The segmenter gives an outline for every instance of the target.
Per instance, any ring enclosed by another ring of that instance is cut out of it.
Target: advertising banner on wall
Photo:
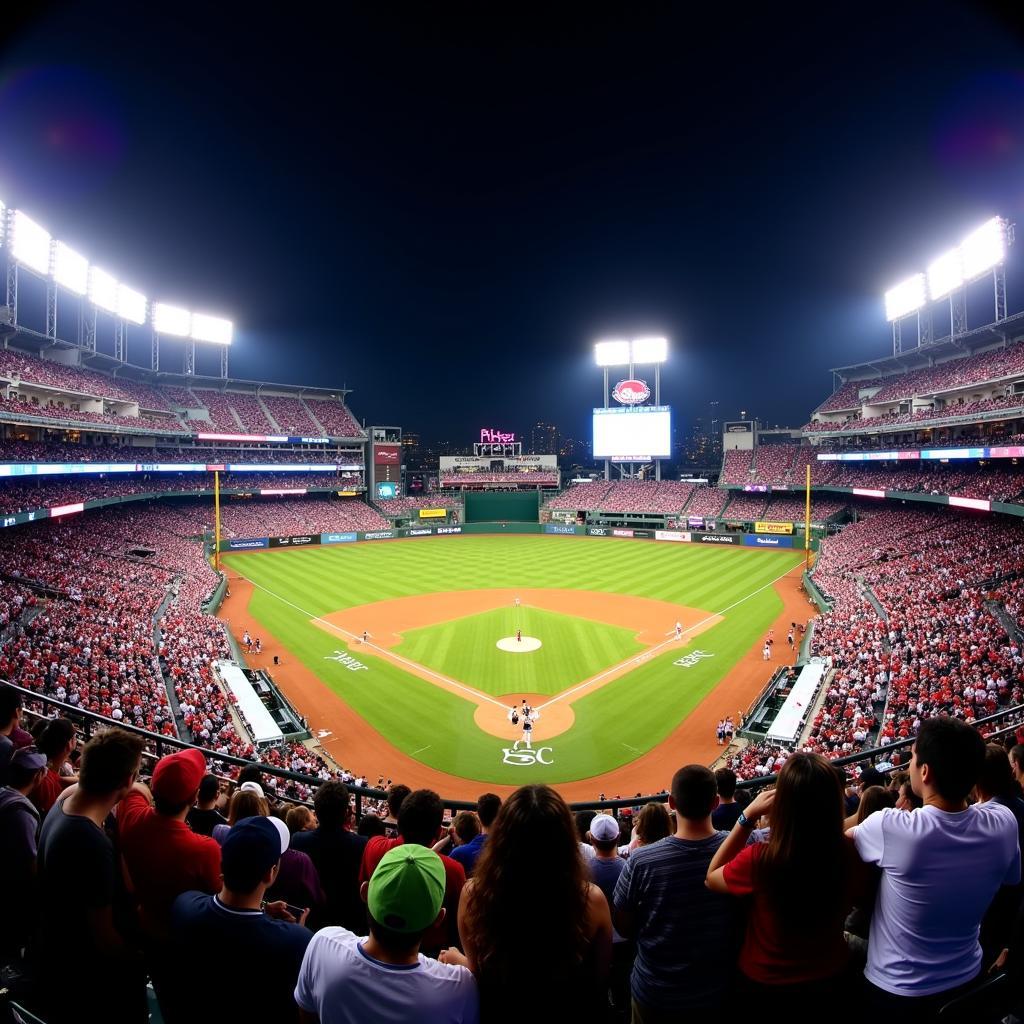
[[[701,530],[705,528],[705,520],[703,517],[695,516],[689,516],[687,519],[687,525],[692,530]]]
[[[442,508],[438,509],[428,509],[424,508],[419,510],[419,518],[423,519],[432,518],[443,518],[447,515],[447,510]]]
[[[744,534],[743,538],[745,546],[758,547],[787,548],[793,547],[794,538],[789,536],[766,536],[755,534]]]
[[[436,528],[436,532],[438,535],[461,534],[462,532],[462,526],[444,526]]]
[[[325,533],[321,535],[321,543],[326,545],[329,544],[348,543],[355,542],[358,538],[357,533],[353,532],[343,532],[341,533]]]
[[[408,530],[407,535],[410,537],[427,536],[433,535],[434,531],[432,528],[428,528],[413,528]]]
[[[363,539],[366,540],[391,539],[396,535],[393,530],[384,530],[382,531],[377,531],[367,532],[363,534]]]
[[[269,545],[271,548],[282,547],[288,547],[312,545],[321,543],[321,535],[317,534],[311,535],[295,535],[269,538]]]
[[[635,532],[631,529],[616,528],[611,530],[611,535],[615,537],[632,538]]]
[[[762,534],[793,534],[794,530],[794,526],[793,522],[772,521],[758,521],[754,523],[755,533]]]
[[[576,529],[574,525],[549,523],[544,526],[544,532],[548,534],[567,535],[574,535]]]
[[[373,448],[374,465],[399,465],[400,461],[400,445],[375,444]]]
[[[228,550],[246,550],[266,548],[269,546],[269,538],[258,538],[248,539],[234,538],[228,540]]]
[[[664,530],[655,530],[654,535],[655,539],[659,541],[668,541],[689,543],[691,540],[691,534],[687,532]]]
[[[587,534],[591,536],[606,536],[609,534],[609,530],[604,527],[589,527],[587,530]]]
[[[741,544],[741,536],[737,534],[699,533],[692,533],[692,540],[698,543],[709,544],[730,544],[737,545]]]

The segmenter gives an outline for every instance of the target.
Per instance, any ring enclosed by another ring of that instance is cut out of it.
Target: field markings
[[[360,641],[360,649],[371,649],[384,659],[393,661],[413,670],[413,674],[420,675],[426,674],[441,682],[446,686],[459,690],[469,695],[477,703],[485,701],[507,710],[506,705],[487,694],[465,685],[451,678],[401,656],[389,650],[377,646],[369,642],[362,643],[360,636],[334,624],[323,618],[314,614],[258,583],[245,577],[253,587],[260,590],[304,615],[325,629],[336,633],[353,641]]]
[[[602,682],[614,674],[621,674],[624,669],[650,659],[662,649],[676,642],[673,630],[673,636],[652,646],[647,650],[603,671],[575,686],[563,691],[549,700],[539,705],[535,710],[540,711],[570,696]],[[682,630],[682,635],[692,632],[709,622],[722,616],[775,584],[798,569],[802,570],[802,566],[798,565],[788,570],[766,584],[723,609]]]

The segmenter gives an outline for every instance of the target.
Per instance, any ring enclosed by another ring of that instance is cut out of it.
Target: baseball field
[[[691,545],[537,536],[466,536],[276,550],[226,555],[232,593],[221,613],[237,637],[246,629],[262,639],[263,655],[249,660],[268,669],[337,761],[374,782],[378,775],[433,785],[449,796],[476,795],[482,783],[498,787],[544,780],[581,795],[665,785],[666,765],[712,759],[716,718],[746,709],[774,666],[762,662],[763,639],[775,629],[775,664],[787,656],[785,637],[790,621],[807,618],[807,604],[799,594],[800,553]],[[529,741],[509,714],[525,700],[536,715]]]

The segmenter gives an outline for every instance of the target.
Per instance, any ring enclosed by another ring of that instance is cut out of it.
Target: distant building
[[[558,428],[554,425],[538,421],[534,426],[531,433],[531,454],[553,454],[559,452],[559,435]]]

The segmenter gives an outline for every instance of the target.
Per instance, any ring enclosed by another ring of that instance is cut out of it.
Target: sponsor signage
[[[430,528],[413,528],[408,530],[408,536],[411,537],[432,535],[434,531]]]
[[[770,492],[771,489],[769,485],[761,484],[748,484],[743,487],[744,492],[750,492],[765,493]]]
[[[336,493],[342,497],[354,497],[359,493],[354,490],[343,490]]]
[[[30,476],[91,475],[114,473],[132,474],[143,473],[181,473],[228,472],[274,472],[335,473],[339,467],[335,464],[305,464],[265,463],[256,464],[192,463],[127,463],[84,462],[80,463],[0,463],[0,478]]]
[[[760,534],[793,534],[794,530],[794,526],[793,522],[768,521],[757,521],[754,523],[755,533]]]
[[[702,530],[705,526],[705,521],[704,517],[692,516],[687,517],[687,525],[692,530]]]
[[[193,436],[200,440],[264,443],[321,444],[329,444],[329,438],[323,437],[311,437],[272,435],[238,434],[211,432],[200,432]]]
[[[607,536],[609,531],[605,528],[601,527],[591,527],[587,529],[587,533],[591,536]]]
[[[393,538],[395,535],[393,530],[385,530],[383,531],[379,531],[367,532],[363,534],[363,539],[366,540],[389,539]]]
[[[321,544],[327,544],[349,543],[357,541],[358,537],[357,533],[353,532],[345,532],[341,533],[325,533],[321,535]]]
[[[967,447],[963,448],[927,449],[920,451],[921,460],[942,460],[979,459],[984,458],[986,449],[981,447]]]
[[[306,488],[296,489],[287,489],[285,488],[271,489],[260,488],[259,493],[261,495],[303,495],[307,493]]]
[[[792,547],[794,538],[790,536],[766,536],[755,534],[743,534],[743,541],[746,546],[757,547],[770,547],[775,548]]]
[[[321,535],[298,535],[275,537],[269,537],[269,545],[271,548],[280,547],[290,547],[317,544],[321,544]]]
[[[620,537],[632,538],[635,532],[631,529],[616,528],[611,530],[611,536]]]
[[[73,503],[50,507],[49,512],[50,517],[57,518],[67,515],[84,512],[84,502]]]
[[[876,498],[885,498],[885,490],[859,488],[853,488],[852,491],[853,495]]]
[[[398,497],[398,484],[393,482],[381,482],[376,485],[378,500],[389,500]]]
[[[692,536],[694,542],[706,544],[728,544],[739,545],[741,542],[740,535],[736,534],[704,533],[693,533]]]
[[[419,518],[423,519],[430,518],[444,518],[447,514],[447,510],[442,508],[440,509],[419,509]]]
[[[991,511],[991,503],[989,500],[964,497],[950,495],[948,501],[951,506],[966,508],[985,511]]]
[[[650,539],[654,536],[654,531],[647,529],[634,529],[633,534],[634,538]]]
[[[269,538],[247,539],[242,539],[234,538],[228,540],[228,550],[245,550],[267,548],[269,545]]]
[[[566,524],[547,523],[544,528],[545,533],[549,534],[568,535],[575,535],[575,526]]]
[[[23,512],[2,516],[0,516],[0,529],[48,518],[49,514],[48,510],[40,510],[29,512]]]
[[[725,432],[730,433],[753,433],[753,426],[751,421],[729,421],[724,424]]]
[[[645,381],[638,379],[628,379],[617,382],[612,391],[612,397],[621,404],[630,406],[642,404],[650,397],[651,392],[649,387]]]
[[[462,534],[462,526],[446,526],[444,527],[439,527],[435,530],[438,535],[453,534]]]
[[[512,444],[516,443],[516,437],[514,432],[506,432],[491,428],[481,428],[480,433],[479,443],[484,444]]]
[[[400,461],[400,445],[390,445],[376,444],[374,447],[374,461],[376,465],[398,465]]]
[[[685,532],[665,530],[656,530],[654,534],[655,540],[690,543],[691,539],[690,532]]]

